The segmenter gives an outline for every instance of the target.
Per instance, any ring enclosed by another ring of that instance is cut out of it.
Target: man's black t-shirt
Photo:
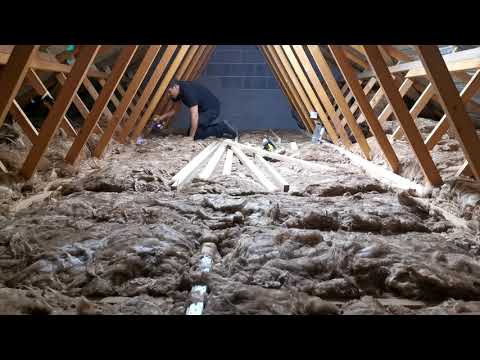
[[[189,108],[198,105],[198,110],[200,114],[207,111],[220,112],[220,104],[218,99],[213,95],[209,89],[195,81],[179,81],[180,93],[174,101],[181,100],[185,106]]]

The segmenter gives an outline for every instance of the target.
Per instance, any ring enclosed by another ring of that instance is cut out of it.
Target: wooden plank
[[[341,147],[328,143],[324,143],[325,147],[330,147],[349,159],[352,165],[356,166],[364,170],[367,175],[393,188],[401,190],[413,190],[420,196],[425,196],[431,193],[431,189],[416,183],[399,175],[394,173],[386,168],[366,160],[360,156],[349,151]]]
[[[476,69],[480,68],[480,56],[479,58],[475,58],[456,61],[450,62],[447,65],[447,72],[462,72],[466,70]],[[428,75],[424,68],[416,68],[407,72],[405,77],[410,78],[418,77]]]
[[[364,55],[365,55],[365,52],[362,45],[348,45],[353,48]]]
[[[88,109],[78,94],[79,93],[75,93],[73,100],[73,103],[84,119],[88,117],[90,111]],[[56,76],[58,82],[63,86],[67,78],[64,73],[57,73]],[[102,135],[103,134],[103,130],[97,124],[94,130],[96,134]]]
[[[99,120],[110,99],[128,66],[134,54],[138,47],[138,45],[129,45],[122,49],[122,50],[116,61],[112,71],[105,85],[101,91],[93,107],[74,141],[69,150],[65,158],[65,161],[73,165],[78,158],[82,149],[88,140],[95,126]]]
[[[258,148],[234,142],[234,141],[228,139],[223,141],[231,146],[236,146],[245,151],[278,160],[304,167],[308,169],[315,169],[321,171],[334,171],[335,169],[334,167],[317,163],[296,158],[289,156],[283,155],[273,152],[266,151]]]
[[[393,113],[393,109],[390,103],[387,104],[387,105],[379,116],[378,118],[379,120],[382,125],[388,120],[389,116]],[[398,91],[400,95],[402,98],[407,94],[408,90],[412,87],[413,83],[410,79],[405,79]]]
[[[449,121],[447,120],[448,114],[445,114],[440,120],[432,131],[426,139],[425,143],[428,149],[432,150],[435,145],[440,141],[442,137],[447,131],[449,127]],[[466,105],[472,98],[480,88],[480,70],[477,71],[461,92],[460,95],[462,102]]]
[[[273,192],[277,190],[277,188],[262,172],[243,152],[240,148],[235,145],[231,146],[233,152],[238,158],[244,166],[246,166],[256,180],[269,192]]]
[[[131,131],[135,125],[140,114],[149,99],[157,84],[164,72],[178,45],[168,45],[160,60],[143,91],[141,96],[130,116],[126,122],[119,136],[119,141],[125,144]]]
[[[383,89],[404,132],[418,161],[426,179],[432,186],[438,186],[442,184],[442,180],[435,165],[411,116],[400,94],[393,81],[392,76],[380,53],[379,48],[375,45],[364,45],[367,57],[376,76]]]
[[[2,162],[0,160],[0,170],[1,170],[6,173],[8,173],[8,170]]]
[[[85,88],[93,99],[95,103],[100,95],[90,80],[86,77],[83,82],[83,84]],[[103,112],[105,116],[109,119],[111,118],[113,114],[111,112],[106,106]]]
[[[307,45],[315,62],[332,94],[340,108],[344,117],[345,117],[354,137],[357,141],[366,159],[371,160],[371,150],[367,142],[363,133],[350,110],[350,108],[345,100],[337,83],[335,78],[332,73],[329,66],[320,50],[319,45]]]
[[[480,179],[480,141],[478,137],[473,123],[467,113],[454,82],[450,75],[446,65],[437,47],[432,45],[418,45],[416,48],[430,80],[434,86],[436,92],[439,96],[442,106],[449,120],[449,125],[454,131],[458,141],[462,147],[466,160],[468,160],[470,167],[476,179]]]
[[[115,107],[118,107],[120,103],[120,102],[116,96],[115,93],[113,93],[110,101],[112,102]],[[98,81],[101,86],[104,87],[106,83],[106,80],[104,79],[99,79]],[[95,64],[92,64],[92,68],[98,71],[98,69]],[[108,74],[112,73],[110,72],[112,71],[106,70],[104,71]],[[118,87],[117,88],[118,90]]]
[[[282,50],[280,45],[275,45],[271,46],[268,46],[276,57],[278,61],[279,66],[283,67],[285,71],[287,78],[286,78],[288,82],[292,83],[294,91],[297,92],[301,100],[305,107],[307,115],[314,110],[314,106],[310,101],[306,93],[302,87],[291,66]],[[312,119],[308,116],[306,117],[308,125],[312,132],[314,131],[315,125]]]
[[[131,139],[134,141],[140,136],[144,128],[150,119],[159,102],[161,98],[164,94],[168,86],[180,64],[187,52],[191,45],[181,45],[179,50],[168,69],[165,75],[161,81],[159,86],[157,90],[153,96],[149,106],[148,107],[132,133]]]
[[[290,102],[290,106],[292,106],[300,117],[300,121],[301,120],[306,130],[312,132],[310,125],[308,121],[307,116],[308,111],[305,106],[301,101],[299,95],[293,88],[293,84],[287,80],[285,69],[280,65],[278,60],[274,54],[273,50],[266,46],[261,46],[260,49],[264,54],[270,67],[275,75],[287,98]]]
[[[452,63],[464,61],[465,60],[476,59],[480,58],[480,47],[476,48],[462,51],[444,55],[443,58],[447,65],[451,65]],[[393,65],[388,68],[390,73],[405,72],[412,70],[423,69],[423,65],[420,60],[416,60],[401,64]],[[359,79],[371,78],[374,74],[371,70],[366,70],[358,75]]]
[[[161,48],[161,45],[151,45],[145,55],[127,89],[127,90],[104,132],[97,145],[94,152],[94,155],[99,158],[102,156],[116,129],[126,113],[127,108],[129,107],[134,96],[138,90],[152,64]]]
[[[363,90],[356,77],[356,74],[348,62],[341,47],[337,45],[328,45],[344,78],[348,84],[363,114],[364,114],[368,124],[374,135],[383,153],[385,159],[390,166],[393,172],[397,173],[400,168],[400,163],[397,156],[372,108]]]
[[[363,89],[365,95],[369,95],[368,94],[376,83],[377,81],[375,77],[372,77],[367,83]],[[379,95],[377,91],[371,101],[375,104],[370,106],[372,106],[372,109],[383,95],[382,91]],[[350,109],[353,115],[358,108],[358,104],[355,100]],[[347,103],[353,98],[353,94],[354,93],[350,92],[349,93],[345,98],[347,102]],[[342,126],[345,126],[347,122],[345,118],[343,118],[341,122]],[[340,108],[339,107],[336,111],[336,112],[339,116],[341,113]],[[357,124],[361,122],[357,120]],[[345,85],[348,87],[348,84]]]
[[[189,50],[185,58],[176,73],[175,78],[179,80],[190,80],[186,76],[187,71],[198,62],[195,61],[195,55],[204,48],[198,45],[193,45]],[[169,106],[173,107],[174,105],[170,100],[168,95],[165,94],[160,101],[160,102],[155,111],[155,113],[160,114],[167,112]],[[171,118],[167,120],[167,127],[169,121]]]
[[[350,50],[348,47],[349,46],[344,46],[345,52],[344,51],[346,58],[347,58],[358,66],[362,68],[362,70],[363,70],[369,67],[368,62],[362,59],[352,52]]]
[[[41,128],[37,139],[30,150],[20,172],[21,175],[28,179],[32,176],[41,158],[45,152],[53,136],[56,132],[73,99],[74,95],[78,90],[83,80],[87,73],[90,66],[93,62],[100,46],[96,45],[84,45],[73,67],[67,80],[58,95],[57,100],[50,111]]]
[[[37,130],[30,121],[26,114],[23,111],[16,100],[14,100],[11,107],[10,112],[14,119],[19,125],[22,129],[22,130],[26,135],[29,139],[32,144],[34,143],[38,135],[38,131]]]
[[[215,50],[216,46],[211,46],[209,52],[207,56],[207,60],[205,62],[201,67],[197,77],[196,78],[200,77],[204,72],[209,63],[212,56]]]
[[[28,71],[33,58],[39,47],[39,45],[16,45],[11,54],[5,67],[0,73],[0,127],[1,127],[23,82]]]
[[[214,171],[223,155],[225,152],[226,148],[226,144],[222,143],[220,143],[208,162],[200,173],[198,177],[203,180],[208,180]]]
[[[34,69],[30,69],[27,73],[26,78],[27,80],[37,93],[42,96],[42,99],[48,97],[54,101],[53,97],[40,78]],[[65,115],[60,126],[66,132],[68,136],[72,137],[76,137],[77,133],[69,120]],[[46,101],[45,105],[50,111],[51,105]]]
[[[306,52],[302,45],[292,45],[293,49],[298,57],[301,64],[317,95],[331,120],[336,130],[336,134],[338,134],[344,146],[348,148],[352,145],[350,140],[343,126],[340,125],[340,120],[339,116],[335,112],[335,110],[325,90],[312,65],[309,60]]]
[[[290,64],[293,69],[294,74],[296,74],[297,78],[304,90],[310,102],[315,110],[319,115],[320,119],[328,133],[333,142],[336,143],[338,142],[338,136],[332,123],[325,113],[319,99],[310,84],[300,64],[296,58],[294,53],[289,45],[283,45],[281,46]]]
[[[410,113],[413,119],[415,120],[428,103],[434,94],[434,89],[432,84],[430,83],[424,91],[410,110]],[[398,140],[402,138],[404,134],[400,125],[392,135],[394,139]]]
[[[60,63],[53,55],[41,51],[37,51],[33,56],[31,60],[30,67],[34,69],[39,70],[53,72],[59,72],[70,73],[72,69],[72,66]],[[0,45],[0,65],[5,65],[8,61],[14,48],[14,45]],[[106,73],[101,72],[90,69],[87,76],[98,78],[103,78],[108,77]]]
[[[224,164],[222,175],[230,175],[231,173],[232,166],[233,160],[233,151],[230,149],[232,148],[228,148],[225,159]]]
[[[194,178],[195,176],[206,163],[210,157],[220,144],[219,142],[211,143],[198,154],[186,165],[170,180],[171,187],[175,189],[180,188]]]
[[[468,161],[464,161],[464,162],[457,172],[456,172],[455,176],[463,176],[472,177],[474,176],[470,166],[469,165]]]
[[[255,154],[255,158],[267,171],[273,179],[275,184],[278,188],[282,189],[283,192],[288,192],[289,190],[289,185],[288,183],[274,167],[261,156],[257,154]]]

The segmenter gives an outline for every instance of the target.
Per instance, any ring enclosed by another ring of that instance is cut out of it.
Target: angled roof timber
[[[20,171],[21,175],[28,179],[33,175],[41,158],[45,152],[52,138],[56,132],[73,99],[74,95],[78,90],[84,77],[87,75],[89,69],[95,58],[100,46],[96,45],[85,45],[80,52],[76,62],[73,66],[69,76],[61,90],[56,101],[42,125],[36,140],[29,152]]]
[[[58,72],[69,73],[72,69],[71,65],[62,64],[52,55],[38,50],[31,60],[30,67],[38,70],[54,72]],[[0,45],[0,65],[5,65],[8,61],[14,47],[15,46],[9,45]],[[98,78],[106,78],[108,74],[90,69],[87,76]]]
[[[474,126],[466,111],[457,89],[449,73],[449,71],[437,47],[432,45],[419,45],[416,46],[421,60],[427,73],[439,96],[443,108],[448,116],[450,126],[455,132],[456,136],[462,147],[465,156],[476,179],[480,179],[480,143]]]
[[[366,159],[371,160],[371,150],[362,131],[358,125],[341,91],[331,71],[329,66],[319,48],[318,45],[308,45],[311,54],[327,85],[340,108],[346,120]]]
[[[16,45],[5,68],[0,74],[0,125],[1,127],[20,88],[31,65],[32,60],[39,46],[37,45]]]
[[[383,153],[385,160],[387,161],[394,172],[398,172],[400,168],[400,163],[396,154],[370,104],[358,80],[354,71],[348,62],[344,52],[340,46],[330,45],[329,47],[344,77],[356,99],[362,112],[365,116],[368,124],[378,143]]]
[[[304,124],[305,129],[309,129],[308,123],[303,109],[301,105],[297,94],[293,93],[289,85],[283,76],[278,66],[269,51],[265,46],[258,46],[265,57],[268,65],[269,65],[283,92],[296,112],[300,118],[300,121]]]
[[[402,127],[410,144],[412,149],[416,156],[427,181],[434,186],[438,186],[442,184],[442,180],[436,167],[410,114],[400,94],[393,81],[392,76],[377,46],[375,45],[364,45],[368,60],[390,103],[396,116]]]
[[[163,78],[148,107],[132,133],[131,139],[134,141],[138,138],[146,125],[150,119],[160,100],[172,79],[180,64],[187,52],[191,45],[182,45],[169,67]]]
[[[295,74],[292,67],[289,62],[280,46],[281,45],[275,45],[271,46],[266,46],[272,50],[272,54],[276,57],[278,65],[284,69],[286,74],[286,80],[292,84],[294,89],[299,95],[300,99],[304,106],[306,111],[308,124],[311,132],[313,132],[315,125],[308,115],[309,115],[311,111],[315,110],[313,105],[309,99],[306,93],[302,87]]]
[[[447,131],[449,127],[446,113],[440,120],[432,131],[427,137],[425,143],[428,149],[432,150],[433,148]],[[460,93],[461,101],[466,105],[476,93],[480,88],[480,70],[476,70],[478,71],[473,75],[471,79],[463,89]]]
[[[76,161],[83,147],[88,140],[103,111],[106,107],[112,96],[138,47],[138,45],[129,45],[122,50],[116,61],[111,73],[99,95],[93,107],[74,141],[69,150],[65,158],[65,161],[73,165]]]
[[[470,66],[474,65],[480,68],[480,47],[477,48],[471,49],[449,54],[443,55],[443,59],[449,68],[454,68],[458,71],[467,70],[473,68],[459,68],[458,64],[471,59],[471,62],[463,63],[463,66]],[[392,73],[405,72],[412,71],[411,76],[426,76],[425,70],[420,60],[416,60],[405,63],[394,65],[389,67],[388,70]],[[363,72],[358,75],[359,80],[372,77],[374,75],[372,71],[368,70]]]
[[[292,47],[302,65],[304,70],[314,89],[316,93],[327,113],[330,118],[335,126],[336,132],[342,140],[344,146],[348,148],[352,145],[344,128],[344,126],[340,125],[340,118],[336,113],[332,104],[326,92],[311,63],[303,46],[301,45],[293,45]]]
[[[149,99],[162,75],[173,55],[178,45],[168,45],[161,58],[153,73],[147,83],[134,109],[128,119],[125,123],[119,136],[119,141],[125,144],[127,143],[127,139],[135,125],[141,112]]]
[[[271,45],[268,45],[264,47],[269,54],[273,63],[277,69],[277,73],[280,75],[291,94],[296,99],[297,105],[297,113],[302,117],[305,127],[308,131],[313,132],[312,122],[309,116],[311,109],[309,109],[307,104],[303,100],[301,94],[297,89],[294,82],[290,80],[290,78],[285,67],[280,60],[277,53]],[[289,98],[292,99],[292,97]]]
[[[300,64],[296,58],[293,51],[289,45],[281,45],[282,48],[296,75],[307,95],[314,108],[319,115],[322,122],[331,138],[334,143],[338,143],[338,136],[334,128],[332,123],[324,111],[319,99],[307,79]]]
[[[175,75],[175,78],[181,80],[190,80],[189,75],[194,67],[199,63],[200,58],[207,46],[197,45],[193,45],[189,50],[186,57],[185,57]],[[163,113],[167,111],[167,106],[171,105],[168,97],[165,93],[155,111],[157,113]],[[168,125],[172,119],[169,119]]]
[[[161,45],[153,45],[150,46],[138,68],[123,97],[120,103],[108,124],[94,151],[94,155],[99,158],[102,156],[116,129],[118,125],[126,113],[127,108],[128,108],[152,64],[161,48]]]

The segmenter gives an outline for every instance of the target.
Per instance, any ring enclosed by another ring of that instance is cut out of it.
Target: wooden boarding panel
[[[480,179],[480,141],[476,133],[476,130],[472,121],[466,112],[464,104],[459,96],[458,91],[438,48],[433,45],[418,45],[416,47],[429,78],[434,86],[437,94],[439,95],[440,101],[449,121],[449,125],[455,132],[456,137],[462,147],[465,156],[476,179]]]
[[[40,160],[57,130],[73,99],[74,95],[78,90],[90,67],[94,60],[96,55],[100,48],[98,45],[84,45],[73,67],[67,80],[58,95],[57,100],[50,111],[41,128],[38,136],[27,156],[20,173],[23,176],[28,179],[33,175]]]
[[[176,49],[178,45],[168,45],[153,73],[143,91],[141,96],[134,109],[132,113],[126,122],[119,136],[119,142],[126,144],[131,131],[134,127],[139,117],[141,112],[145,106],[156,86],[163,74]]]
[[[368,60],[391,105],[396,116],[401,125],[404,132],[418,160],[427,181],[434,186],[438,186],[442,184],[442,180],[436,167],[411,116],[405,103],[394,82],[387,66],[383,59],[377,45],[364,45]]]
[[[480,56],[479,58],[467,59],[448,63],[448,72],[462,72],[466,70],[476,69],[480,68]],[[409,70],[405,76],[408,78],[412,78],[417,77],[424,76],[428,75],[424,68],[416,68],[416,69]]]
[[[334,76],[333,75],[328,64],[320,50],[319,45],[308,45],[311,54],[327,85],[340,108],[346,120],[366,159],[371,160],[371,150],[362,131],[358,125],[353,115],[350,111],[350,107],[343,96]]]
[[[273,70],[273,72],[287,97],[291,101],[290,106],[292,106],[300,117],[302,122],[304,126],[307,131],[311,131],[309,123],[306,114],[308,111],[304,105],[301,101],[297,92],[293,90],[293,86],[292,83],[287,81],[285,71],[281,65],[276,61],[278,61],[273,54],[273,51],[266,46],[262,46],[260,47],[266,58],[268,63]]]
[[[39,45],[16,45],[11,54],[6,65],[0,73],[0,127],[1,127],[24,80],[31,64],[33,58],[39,47]]]
[[[115,64],[111,73],[104,86],[87,118],[65,157],[65,161],[73,165],[78,158],[82,149],[86,143],[105,108],[110,100],[112,95],[117,87],[132,58],[138,47],[138,45],[129,45],[123,49],[116,60]]]
[[[233,144],[231,147],[235,155],[236,155],[243,165],[247,167],[255,179],[269,192],[273,192],[277,190],[277,188],[262,172],[254,163],[254,162],[245,155],[240,148]]]
[[[315,91],[332,122],[336,130],[336,134],[338,134],[344,146],[348,148],[352,145],[345,130],[343,126],[340,125],[340,120],[339,116],[335,112],[335,110],[331,102],[312,65],[309,60],[306,52],[302,45],[292,45],[294,51],[298,57],[301,64],[302,64],[303,68]]]
[[[328,45],[331,51],[344,78],[349,85],[362,112],[365,116],[368,124],[374,135],[383,153],[385,159],[389,164],[391,168],[395,173],[399,171],[400,165],[398,158],[393,148],[384,132],[382,127],[373,110],[363,90],[356,77],[356,74],[348,62],[341,47],[337,45]]]
[[[98,143],[93,154],[99,158],[102,156],[116,129],[118,125],[125,115],[127,109],[130,105],[134,96],[138,90],[153,62],[160,51],[161,45],[151,45],[145,55],[127,89],[127,90],[109,123]]]
[[[416,119],[428,103],[434,94],[434,89],[432,84],[430,83],[421,95],[417,100],[413,107],[410,109],[410,113],[413,119]],[[400,125],[392,135],[394,139],[398,140],[402,138],[404,134]]]
[[[440,141],[443,135],[447,132],[449,125],[447,118],[447,114],[445,114],[437,124],[430,134],[428,136],[425,142],[426,145],[429,150],[432,150],[435,145]],[[466,105],[480,88],[480,70],[477,71],[461,92],[460,95],[462,102]]]
[[[294,53],[292,49],[289,45],[281,45],[282,48],[292,68],[307,95],[315,110],[319,115],[320,119],[331,138],[334,143],[338,143],[338,136],[330,120],[325,113],[319,99],[310,84],[300,64],[296,58]]]
[[[144,128],[150,119],[159,102],[161,98],[164,94],[168,86],[180,64],[187,52],[191,45],[181,45],[179,50],[167,71],[151,101],[150,104],[141,118],[132,134],[132,140],[135,141],[141,134]]]

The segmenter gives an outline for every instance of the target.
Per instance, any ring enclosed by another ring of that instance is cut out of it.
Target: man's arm
[[[193,139],[197,130],[198,126],[198,121],[199,117],[198,110],[198,105],[195,105],[190,108],[191,119],[191,123],[190,132],[189,136]]]

